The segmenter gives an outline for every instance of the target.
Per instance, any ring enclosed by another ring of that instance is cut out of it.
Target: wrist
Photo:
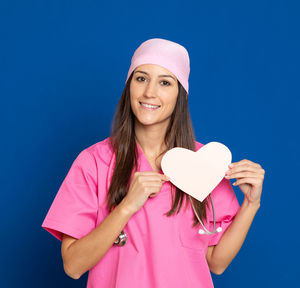
[[[246,198],[245,197],[243,204],[241,205],[248,209],[250,209],[256,211],[260,208],[260,201],[255,202],[251,202]]]
[[[119,203],[118,207],[120,211],[124,217],[131,217],[134,213],[126,203],[125,200],[125,198],[123,198],[123,200]]]

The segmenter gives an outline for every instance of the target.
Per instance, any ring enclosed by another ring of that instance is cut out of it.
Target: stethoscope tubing
[[[213,200],[211,194],[209,196],[211,200],[211,202],[213,213],[213,231],[209,231],[204,225],[197,213],[194,206],[193,202],[190,195],[189,195],[194,212],[198,220],[201,224],[203,228],[204,229],[199,229],[198,233],[201,234],[205,234],[209,235],[217,233],[222,231],[222,229],[223,228],[219,227],[216,229],[215,230],[216,222],[215,212]],[[108,191],[109,187],[114,168],[115,162],[115,154],[113,151],[113,156],[111,162],[109,166],[107,178],[107,189]],[[117,242],[114,243],[122,247],[126,242],[127,240],[127,236],[124,231],[122,231],[119,237],[119,241],[122,235],[123,237],[121,242],[120,240],[118,244],[117,243]]]
[[[216,229],[215,230],[216,222],[215,212],[213,200],[211,194],[209,196],[211,200],[211,202],[213,213],[213,230],[211,231],[207,230],[207,229],[204,225],[197,213],[194,206],[193,202],[190,195],[189,196],[195,214],[198,220],[201,224],[203,228],[204,229],[199,229],[198,233],[201,234],[205,234],[209,235],[223,231],[221,227],[219,227]]]

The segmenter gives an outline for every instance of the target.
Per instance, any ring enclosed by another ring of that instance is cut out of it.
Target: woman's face
[[[130,85],[130,97],[131,107],[137,121],[144,125],[149,125],[169,122],[170,118],[175,106],[178,94],[178,84],[176,76],[166,69],[158,65],[150,64],[144,64],[136,67]],[[156,106],[154,107],[145,107],[145,104]]]

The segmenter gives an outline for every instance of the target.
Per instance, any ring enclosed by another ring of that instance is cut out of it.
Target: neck
[[[155,125],[148,125],[150,126],[143,125],[137,121],[135,121],[135,132],[136,140],[138,144],[145,154],[151,157],[156,157],[165,147],[164,139],[168,123],[162,123]]]

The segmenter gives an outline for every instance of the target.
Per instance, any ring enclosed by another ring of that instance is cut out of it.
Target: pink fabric
[[[142,43],[136,50],[131,60],[131,65],[128,72],[126,83],[129,77],[136,67],[143,64],[154,64],[159,65],[165,68],[174,74],[185,89],[188,94],[189,86],[188,80],[190,71],[190,65],[189,56],[187,50],[181,45],[177,43],[167,40],[158,38],[153,38],[155,39],[150,39]]]
[[[222,232],[214,235],[202,235],[198,234],[199,227],[193,228],[193,210],[191,205],[185,210],[184,202],[179,213],[170,217],[163,215],[171,208],[171,182],[164,183],[161,190],[156,197],[149,198],[141,209],[131,217],[124,229],[128,237],[126,245],[122,247],[113,245],[99,262],[89,271],[87,287],[94,288],[130,287],[135,288],[163,288],[168,287],[205,288],[214,287],[206,258],[207,247],[218,243],[222,235],[230,224],[240,207],[229,180],[224,178],[212,193],[216,212],[217,226],[223,228]],[[107,138],[87,148],[80,153],[73,163],[56,196],[41,226],[61,241],[63,232],[78,239],[86,235],[102,222],[108,214],[107,208],[104,203],[115,163],[112,151]],[[139,164],[138,171],[152,171],[151,167],[139,146],[137,145],[139,153]],[[212,230],[213,222],[212,211],[208,212],[209,225]],[[197,151],[204,145],[196,142]]]

